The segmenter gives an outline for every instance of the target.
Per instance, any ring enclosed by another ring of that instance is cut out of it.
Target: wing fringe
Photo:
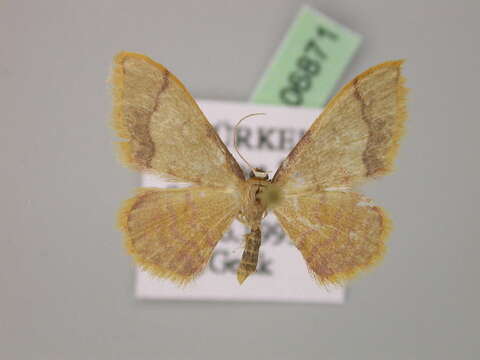
[[[111,120],[111,126],[119,137],[128,141],[117,142],[117,151],[120,162],[125,166],[136,170],[140,170],[133,159],[133,149],[130,142],[131,136],[124,118],[124,112],[123,108],[124,102],[124,75],[123,60],[130,54],[127,52],[121,52],[115,56],[110,81],[112,86],[113,108]]]

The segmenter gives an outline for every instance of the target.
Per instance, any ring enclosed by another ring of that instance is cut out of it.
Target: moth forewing
[[[367,179],[383,175],[393,168],[393,162],[400,139],[404,131],[404,123],[406,119],[406,90],[401,72],[403,61],[388,61],[370,69],[359,75],[344,87],[327,105],[325,109],[282,163],[272,180],[286,191],[293,190],[299,187],[323,189],[330,187],[353,186],[362,183]]]
[[[121,160],[127,166],[139,171],[150,172],[166,178],[182,182],[219,187],[226,187],[238,184],[245,179],[241,169],[184,85],[166,68],[144,55],[127,52],[122,52],[115,57],[112,80],[114,100],[113,125],[119,136],[124,140],[119,147]]]

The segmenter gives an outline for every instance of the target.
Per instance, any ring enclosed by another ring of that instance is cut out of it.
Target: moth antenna
[[[250,117],[256,116],[259,115],[266,115],[266,113],[254,113],[245,116],[238,121],[234,128],[233,133],[234,148],[237,153],[241,158],[244,161],[254,174],[260,173],[242,156],[242,155],[239,151],[237,144],[237,137],[238,127],[241,123],[244,120]]]

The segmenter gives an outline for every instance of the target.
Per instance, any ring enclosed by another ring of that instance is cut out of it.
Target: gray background
[[[121,236],[114,227],[114,216],[120,203],[138,183],[138,176],[119,166],[114,157],[112,131],[106,126],[112,105],[105,80],[114,54],[123,49],[145,53],[169,67],[197,97],[246,101],[299,7],[300,1],[177,1],[4,1],[0,2],[1,205],[0,278],[0,359],[289,359],[475,359],[479,351],[478,226],[478,135],[480,130],[478,110],[480,52],[478,46],[480,4],[476,1],[356,1],[310,1],[311,5],[365,36],[363,45],[341,82],[346,81],[368,67],[388,59],[407,58],[406,73],[411,90],[409,130],[400,150],[396,173],[369,186],[366,191],[389,210],[396,224],[387,257],[380,267],[352,283],[345,306],[258,303],[142,302],[133,299],[133,265],[121,247]]]

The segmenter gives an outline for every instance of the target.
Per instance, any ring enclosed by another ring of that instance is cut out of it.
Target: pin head
[[[252,178],[256,178],[264,180],[268,180],[268,172],[260,168],[252,168],[252,170],[250,173],[250,177]]]

